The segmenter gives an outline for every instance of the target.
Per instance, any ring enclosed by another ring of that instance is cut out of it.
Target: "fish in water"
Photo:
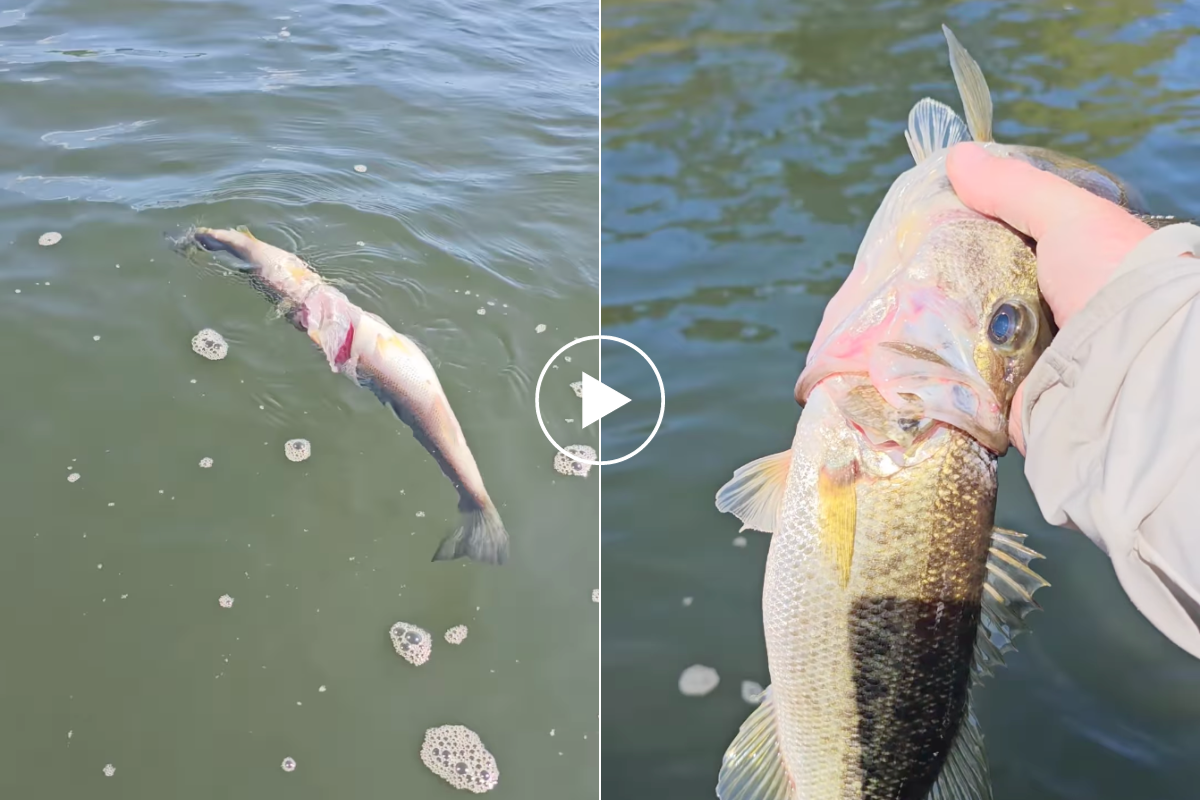
[[[197,228],[187,238],[208,251],[227,251],[246,263],[258,288],[279,304],[288,319],[322,349],[332,369],[370,388],[413,432],[414,436],[429,451],[458,492],[461,517],[458,527],[443,540],[433,560],[448,560],[465,556],[479,562],[500,564],[506,562],[510,541],[497,509],[486,490],[474,458],[431,363],[414,341],[392,329],[382,318],[355,305],[343,293],[326,282],[298,256],[259,240],[247,231]]]
[[[1115,176],[1080,160],[1047,150],[998,144],[991,138],[992,104],[982,72],[948,29],[944,29],[967,122],[942,103],[926,98],[911,109],[906,136],[916,165],[897,178],[870,224],[850,276],[830,303],[795,391],[803,407],[790,450],[745,464],[717,494],[717,508],[772,536],[763,587],[762,609],[771,685],[725,753],[716,789],[720,800],[985,800],[992,796],[982,737],[972,706],[972,688],[1003,661],[1045,581],[1028,566],[1039,555],[1024,545],[1024,535],[994,527],[998,457],[1008,449],[1007,423],[1013,394],[1055,332],[1038,290],[1035,255],[1028,240],[998,221],[973,213],[958,200],[945,174],[947,147],[973,137],[994,153],[1025,159],[1139,213],[1136,195]]]

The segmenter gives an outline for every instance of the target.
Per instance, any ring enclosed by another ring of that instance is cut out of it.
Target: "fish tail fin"
[[[459,527],[444,538],[434,556],[433,561],[453,560],[464,556],[477,562],[495,564],[503,564],[507,561],[509,552],[509,537],[497,509],[490,501],[481,505],[473,501],[460,502],[461,517]]]
[[[249,257],[243,242],[238,241],[242,235],[239,231],[235,231],[197,227],[191,233],[191,239],[199,246],[205,250],[212,252],[228,252],[243,261],[249,262]]]

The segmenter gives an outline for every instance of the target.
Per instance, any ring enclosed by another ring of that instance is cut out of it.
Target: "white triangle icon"
[[[630,402],[629,398],[604,384],[586,373],[582,373],[582,427],[585,428],[610,413]]]

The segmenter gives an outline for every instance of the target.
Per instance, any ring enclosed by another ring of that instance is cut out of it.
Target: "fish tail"
[[[191,237],[194,242],[205,250],[212,252],[225,251],[244,261],[250,262],[250,258],[243,242],[238,240],[244,235],[239,232],[235,231],[197,227],[191,232]]]
[[[481,505],[471,499],[460,503],[460,525],[442,541],[434,557],[434,561],[453,560],[464,556],[477,562],[503,565],[508,560],[509,538],[497,509],[490,501]]]

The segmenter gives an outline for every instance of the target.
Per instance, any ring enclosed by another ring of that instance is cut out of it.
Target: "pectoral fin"
[[[716,496],[716,506],[722,513],[731,513],[743,522],[742,530],[750,529],[770,533],[775,533],[777,516],[782,500],[792,460],[791,450],[760,458],[744,465],[735,471],[734,477],[719,490]]]
[[[993,107],[989,89],[978,63],[973,59],[948,27],[943,24],[942,28],[949,47],[951,66],[961,98],[966,121],[972,135],[977,142],[993,142],[992,131]]]
[[[775,713],[771,691],[768,687],[758,708],[750,714],[724,755],[716,792],[719,800],[796,800],[794,782],[789,774],[778,743]]]
[[[853,555],[856,520],[856,493],[857,465],[853,461],[849,465],[838,467],[823,466],[818,473],[818,513],[819,535],[826,556],[834,566],[843,588],[849,584]]]

